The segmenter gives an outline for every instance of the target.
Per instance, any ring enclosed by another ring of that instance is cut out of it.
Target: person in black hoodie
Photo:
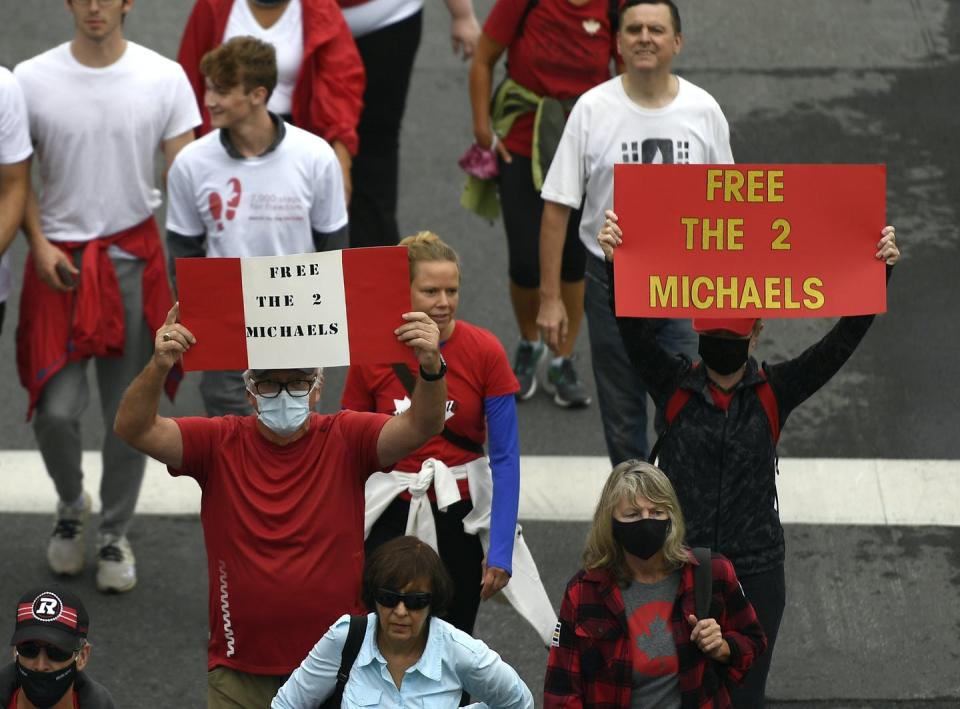
[[[92,646],[87,640],[89,617],[80,598],[66,588],[54,585],[31,589],[20,597],[17,607],[15,630],[11,640],[14,661],[0,670],[0,709],[115,709],[116,705],[107,690],[82,672],[90,660]]]
[[[657,421],[664,430],[652,454],[675,487],[688,526],[687,545],[708,547],[729,558],[768,638],[768,651],[754,665],[744,684],[733,692],[734,707],[763,707],[766,678],[785,604],[784,535],[778,512],[776,482],[776,446],[780,431],[793,410],[825,385],[852,355],[874,321],[874,315],[842,317],[826,335],[795,358],[779,363],[759,363],[752,357],[763,323],[757,318],[693,319],[693,327],[699,336],[700,363],[664,351],[656,341],[651,319],[618,317],[616,322],[629,357],[657,406]],[[610,283],[610,308],[614,309],[613,257],[623,238],[616,213],[608,210],[597,240],[605,255]],[[883,228],[874,253],[863,255],[886,262],[887,279],[900,256],[893,226]]]

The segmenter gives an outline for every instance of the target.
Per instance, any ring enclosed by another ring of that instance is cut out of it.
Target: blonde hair
[[[677,496],[669,479],[660,469],[648,463],[636,460],[628,460],[616,466],[609,475],[597,505],[583,556],[584,569],[609,568],[621,584],[628,584],[632,578],[632,573],[627,565],[622,546],[614,539],[612,524],[614,510],[622,499],[634,500],[642,496],[654,504],[663,507],[671,523],[663,549],[665,559],[670,566],[678,568],[687,562],[687,549],[684,543],[685,525]]]
[[[460,272],[460,261],[458,255],[454,249],[443,241],[438,235],[430,231],[421,231],[416,234],[403,238],[398,244],[407,248],[411,283],[416,275],[416,264],[423,262],[441,262],[445,261],[454,263]]]

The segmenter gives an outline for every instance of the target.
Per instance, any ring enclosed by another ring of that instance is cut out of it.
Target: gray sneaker
[[[122,593],[133,589],[137,581],[136,573],[135,558],[129,542],[125,536],[101,535],[98,544],[98,566],[96,578],[96,586],[99,591],[105,593]]]
[[[559,406],[567,408],[575,408],[584,407],[590,404],[591,398],[582,382],[574,365],[574,357],[564,358],[558,366],[550,365],[547,372],[547,376],[544,382],[544,387],[548,393],[552,394],[554,402]]]
[[[47,554],[49,566],[54,573],[62,575],[77,575],[84,569],[84,526],[91,510],[91,497],[84,492],[82,508],[74,508],[58,502],[55,526],[48,543]]]
[[[534,345],[521,341],[516,350],[514,358],[513,371],[519,383],[520,388],[516,395],[517,400],[526,400],[533,396],[537,388],[537,371],[547,355],[547,349],[542,340]]]

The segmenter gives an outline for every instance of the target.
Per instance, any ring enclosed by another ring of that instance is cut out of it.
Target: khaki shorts
[[[279,689],[286,681],[289,676],[258,675],[241,672],[223,666],[219,666],[208,672],[208,709],[269,709],[272,701]]]

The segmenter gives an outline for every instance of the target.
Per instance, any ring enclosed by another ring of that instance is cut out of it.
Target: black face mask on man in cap
[[[77,672],[77,665],[75,661],[67,667],[55,671],[43,672],[26,669],[17,659],[16,666],[19,685],[30,702],[40,709],[48,709],[58,703],[74,683]]]
[[[738,371],[747,361],[749,354],[750,338],[727,338],[701,334],[699,338],[699,346],[698,351],[705,365],[710,369],[721,375],[729,375]]]

